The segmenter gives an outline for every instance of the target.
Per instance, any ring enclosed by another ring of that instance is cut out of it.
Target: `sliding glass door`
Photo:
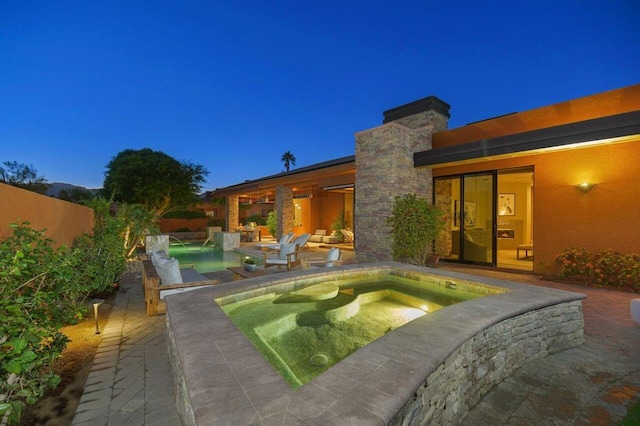
[[[496,176],[495,172],[482,173],[435,179],[435,203],[449,213],[448,229],[436,243],[436,249],[447,259],[470,263],[495,264],[495,208]]]

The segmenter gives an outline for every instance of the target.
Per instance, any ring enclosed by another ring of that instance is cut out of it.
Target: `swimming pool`
[[[240,266],[243,255],[234,251],[223,251],[221,248],[208,245],[203,246],[203,242],[195,241],[182,243],[172,242],[169,247],[169,255],[177,259],[180,264],[193,264],[195,269],[201,273],[213,272],[223,270],[229,267]]]
[[[271,293],[229,303],[223,298],[215,300],[245,335],[292,387],[296,388],[311,380],[358,349],[415,319],[456,303],[505,291],[497,288],[489,292],[478,292],[468,285],[458,285],[453,281],[445,281],[435,278],[404,277],[382,274],[332,281],[324,280],[300,290],[283,293]]]

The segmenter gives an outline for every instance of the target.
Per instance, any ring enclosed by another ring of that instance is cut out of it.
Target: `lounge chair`
[[[303,233],[296,237],[291,241],[291,243],[300,245],[299,246],[300,251],[301,250],[306,246],[308,242],[311,237],[311,234],[305,233]]]
[[[317,229],[314,234],[310,237],[309,241],[311,242],[315,242],[322,243],[323,239],[326,235],[326,230],[322,229]]]
[[[336,247],[331,247],[327,253],[326,257],[317,259],[315,258],[311,258],[304,261],[304,264],[308,267],[329,267],[340,266],[342,263],[342,251]]]
[[[275,251],[279,250],[281,244],[286,244],[291,242],[295,236],[294,232],[289,232],[291,233],[283,234],[278,242],[279,243],[271,243],[257,244],[257,247],[263,250],[270,250]]]
[[[275,256],[271,253],[264,253],[264,265],[265,269],[271,266],[277,266],[280,270],[282,266],[286,266],[288,272],[294,267],[300,265],[299,246],[297,243],[288,243],[286,244],[281,244],[277,254]]]

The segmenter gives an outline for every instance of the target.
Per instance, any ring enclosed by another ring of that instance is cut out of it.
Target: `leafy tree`
[[[208,172],[203,166],[185,162],[180,162],[162,152],[145,148],[140,150],[134,150],[130,149],[122,151],[113,158],[107,166],[104,184],[104,192],[111,195],[115,201],[142,205],[159,217],[170,211],[187,208],[197,202],[197,194],[201,191],[202,185]]]
[[[283,162],[287,172],[289,171],[291,165],[295,166],[296,162],[296,158],[295,157],[290,151],[287,151],[282,155],[281,160]]]
[[[392,242],[392,258],[397,261],[402,261],[425,266],[428,262],[434,246],[434,241],[445,228],[446,224],[445,214],[442,210],[425,199],[417,198],[415,194],[408,194],[404,196],[395,198],[391,216],[387,217],[387,225],[391,226]]]
[[[17,187],[42,194],[45,194],[50,185],[49,185],[44,177],[37,175],[37,171],[31,166],[24,165],[15,161],[7,161],[3,163],[4,167],[0,167],[0,182]]]
[[[81,204],[92,199],[96,198],[96,192],[87,188],[77,187],[67,189],[61,189],[58,195],[59,199],[72,202],[77,204]]]

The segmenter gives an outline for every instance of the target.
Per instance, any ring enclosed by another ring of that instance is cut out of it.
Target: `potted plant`
[[[338,216],[334,218],[331,227],[332,231],[332,236],[338,238],[339,242],[343,241],[344,237],[341,230],[346,228],[346,222],[343,211],[341,211]]]
[[[252,258],[248,257],[246,257],[243,264],[244,269],[248,272],[252,272],[256,271],[257,267],[257,266],[255,262]]]

